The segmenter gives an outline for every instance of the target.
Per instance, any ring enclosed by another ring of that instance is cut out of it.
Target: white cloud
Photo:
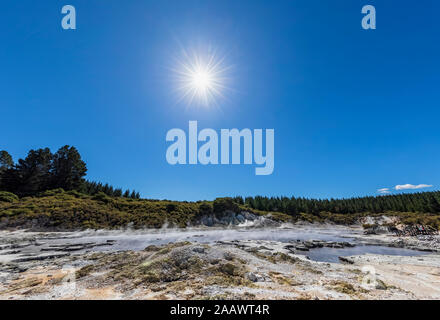
[[[403,185],[397,185],[393,188],[396,190],[411,190],[427,188],[434,187],[431,185],[423,184],[415,185],[409,184],[405,184]]]
[[[390,192],[389,188],[380,188],[382,189],[378,189],[377,192],[381,194],[386,194],[390,193]]]

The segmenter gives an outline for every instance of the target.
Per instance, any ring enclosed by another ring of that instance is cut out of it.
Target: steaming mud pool
[[[236,299],[440,299],[440,242],[438,236],[424,237],[398,237],[391,234],[364,235],[361,226],[346,227],[330,225],[285,225],[268,228],[241,227],[110,231],[50,232],[0,231],[0,299],[201,299],[205,298]]]

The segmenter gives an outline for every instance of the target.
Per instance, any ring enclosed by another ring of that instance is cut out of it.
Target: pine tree
[[[75,147],[70,147],[66,145],[58,150],[53,157],[53,164],[52,175],[53,173],[52,186],[54,188],[62,188],[65,190],[71,190],[78,189],[84,181],[83,178],[87,172],[87,168],[85,162],[81,160],[81,156]]]
[[[15,175],[17,186],[17,190],[14,191],[20,195],[33,195],[44,190],[47,190],[50,184],[52,161],[53,156],[48,147],[44,149],[30,150],[26,158],[24,159],[19,159],[15,169]]]

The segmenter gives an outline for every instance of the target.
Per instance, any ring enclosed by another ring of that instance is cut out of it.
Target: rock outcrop
[[[242,211],[238,213],[228,210],[219,215],[220,214],[211,214],[202,216],[197,222],[198,224],[210,227],[217,226],[222,226],[237,225],[242,224],[247,222],[253,222],[267,220],[267,223],[270,223],[271,219],[265,219],[265,218],[246,211]]]

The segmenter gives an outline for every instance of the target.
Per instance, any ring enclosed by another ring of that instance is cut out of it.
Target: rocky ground
[[[57,244],[48,244],[51,239],[60,235],[46,234],[4,233],[0,234],[0,299],[440,299],[440,255],[436,252],[440,247],[438,237],[423,238],[397,237],[389,235],[359,235],[357,244],[347,241],[299,240],[286,242],[263,240],[248,240],[216,241],[204,244],[191,241],[178,241],[166,244],[148,246],[141,250],[111,250],[115,240],[109,239],[104,242],[92,242]],[[365,254],[340,258],[340,263],[317,262],[308,259],[307,253],[322,248],[340,249],[349,248],[363,242],[369,244],[422,250],[427,251],[426,255],[408,256]]]

